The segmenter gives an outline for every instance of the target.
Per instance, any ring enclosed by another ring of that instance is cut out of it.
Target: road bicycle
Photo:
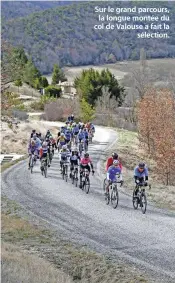
[[[90,186],[90,182],[89,173],[88,169],[84,168],[82,173],[82,177],[81,180],[80,185],[82,188],[83,191],[84,189],[87,195],[89,192]]]
[[[74,165],[74,168],[71,174],[72,184],[75,184],[76,188],[78,184],[78,165]]]
[[[46,179],[47,175],[47,167],[48,159],[49,158],[45,157],[43,159],[42,157],[41,164],[41,171],[42,175],[44,175]]]
[[[29,160],[29,167],[32,174],[33,172],[33,167],[35,166],[38,155],[36,152],[31,154],[30,153]]]
[[[133,206],[135,210],[139,208],[138,207],[139,205],[143,214],[147,213],[146,212],[147,206],[147,198],[145,190],[145,182],[137,184],[136,183],[135,190],[133,192],[133,199],[132,197]],[[151,188],[151,185],[149,185],[149,188]]]
[[[81,141],[79,144],[79,151],[81,156],[82,154],[82,153],[84,150],[83,143],[85,142]]]
[[[88,150],[88,139],[85,139],[84,142],[84,151],[87,152]]]
[[[105,195],[105,200],[107,205],[109,205],[110,201],[114,209],[116,209],[118,205],[119,200],[119,196],[117,184],[120,182],[117,180],[113,181],[111,181],[109,185],[109,188]]]
[[[63,161],[62,165],[61,169],[62,167],[62,175],[63,181],[65,178],[66,183],[68,179],[68,166],[69,162],[67,161]]]

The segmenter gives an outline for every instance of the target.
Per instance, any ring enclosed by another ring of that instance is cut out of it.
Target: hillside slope
[[[130,5],[136,5],[159,7],[166,7],[170,10],[171,20],[170,24],[171,28],[169,31],[170,39],[137,39],[137,30],[127,31],[123,30],[94,30],[93,27],[98,22],[97,15],[94,11],[97,2],[78,3],[66,6],[59,7],[32,14],[24,18],[13,19],[7,22],[3,22],[2,30],[3,38],[15,45],[22,45],[25,49],[28,55],[32,56],[33,61],[42,73],[48,73],[52,71],[53,63],[58,63],[62,66],[72,66],[93,64],[97,65],[100,64],[111,63],[122,60],[126,60],[130,59],[134,60],[139,58],[139,51],[142,46],[146,49],[148,58],[154,58],[175,57],[175,40],[172,38],[175,30],[175,17],[173,17],[175,10],[175,6],[173,2],[142,2],[142,5],[138,2],[130,2]],[[125,7],[129,4],[125,2],[117,2],[118,7]],[[104,7],[111,2],[98,2],[98,6]],[[113,6],[117,4],[112,1]]]

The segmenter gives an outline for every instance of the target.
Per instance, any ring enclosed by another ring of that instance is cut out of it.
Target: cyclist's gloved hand
[[[96,171],[92,170],[92,174],[96,173],[94,172]]]
[[[141,182],[138,180],[136,180],[136,183],[139,184]]]

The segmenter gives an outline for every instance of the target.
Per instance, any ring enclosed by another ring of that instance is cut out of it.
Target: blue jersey
[[[135,167],[134,172],[134,176],[138,177],[139,178],[145,177],[148,176],[148,169],[145,167],[143,171],[144,172],[141,172],[137,169],[140,167],[136,166],[138,167]]]
[[[84,137],[87,138],[88,138],[88,132],[86,131],[84,131]]]
[[[109,179],[113,181],[116,181],[116,174],[120,174],[121,172],[121,168],[120,167],[116,167],[112,165],[112,166],[109,167],[107,172],[109,175]]]
[[[65,135],[66,139],[69,140],[71,139],[71,132],[66,132]]]
[[[80,132],[78,135],[79,140],[80,139],[84,139],[85,135],[84,137],[84,132]]]
[[[73,134],[80,132],[79,131],[79,127],[77,126],[76,125],[73,129]]]

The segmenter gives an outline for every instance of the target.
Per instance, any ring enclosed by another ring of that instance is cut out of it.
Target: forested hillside
[[[5,20],[9,20],[13,18],[23,17],[35,12],[37,12],[51,8],[52,8],[65,5],[69,5],[73,3],[73,1],[2,1],[1,6],[2,18]]]
[[[58,7],[32,14],[26,17],[13,19],[2,22],[2,33],[3,39],[10,41],[14,45],[20,45],[24,47],[28,56],[32,56],[32,60],[42,73],[51,73],[54,63],[58,63],[62,66],[80,65],[112,63],[117,61],[130,59],[134,60],[139,58],[139,51],[142,46],[145,50],[148,58],[154,58],[175,57],[175,41],[171,35],[175,33],[175,17],[172,16],[175,14],[175,6],[173,2],[138,2],[129,2],[131,6],[140,5],[150,7],[168,7],[170,10],[170,20],[169,24],[171,28],[169,32],[170,39],[137,39],[136,34],[138,30],[126,31],[119,31],[116,29],[112,31],[104,30],[94,30],[93,27],[97,22],[97,14],[93,11],[98,2],[84,2],[80,2],[66,6]],[[124,7],[128,6],[128,2],[112,2],[111,5],[120,7]],[[109,5],[111,2],[99,2],[97,6],[102,6]]]

